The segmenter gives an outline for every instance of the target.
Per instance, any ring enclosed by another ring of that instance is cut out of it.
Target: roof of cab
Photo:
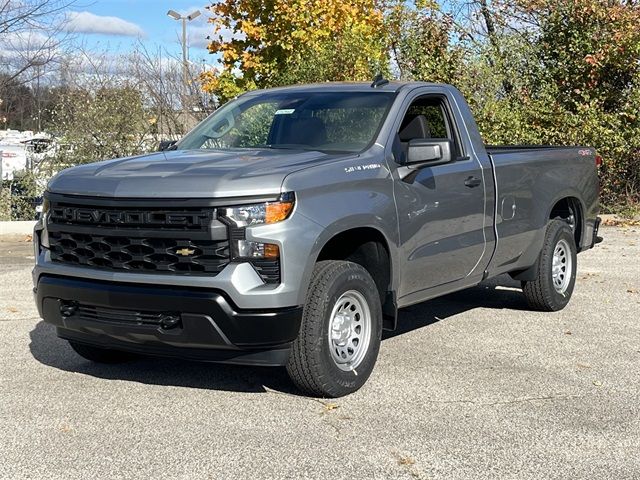
[[[340,91],[351,92],[363,92],[376,91],[397,92],[405,87],[430,86],[443,86],[441,84],[422,82],[411,82],[391,81],[385,84],[375,87],[371,86],[371,82],[328,82],[296,85],[259,90],[254,90],[246,93],[249,94],[256,94],[262,92],[301,92],[324,91],[329,91],[336,92]]]

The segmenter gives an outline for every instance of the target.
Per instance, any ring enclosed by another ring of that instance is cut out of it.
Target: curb
[[[28,235],[32,234],[36,221],[0,221],[0,235]]]

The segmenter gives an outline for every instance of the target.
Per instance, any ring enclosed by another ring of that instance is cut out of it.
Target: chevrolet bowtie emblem
[[[183,248],[176,250],[176,252],[175,253],[182,256],[187,256],[191,255],[195,253],[195,250],[187,248]]]

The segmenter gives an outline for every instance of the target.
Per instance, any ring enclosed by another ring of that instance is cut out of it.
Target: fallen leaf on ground
[[[586,280],[590,278],[595,277],[599,275],[598,273],[594,273],[586,272],[581,278],[581,280]]]
[[[398,464],[404,466],[413,465],[415,464],[415,460],[409,456],[394,450],[395,451],[392,451],[393,456],[396,458]]]
[[[336,409],[340,406],[336,404],[331,402],[322,402],[322,403],[324,407],[325,411],[331,411]]]
[[[635,226],[640,225],[640,220],[633,219],[613,218],[608,218],[603,220],[602,224],[606,226],[620,226],[624,227]]]
[[[10,306],[11,307],[7,307],[7,309],[9,312],[16,313],[19,311],[16,307]]]

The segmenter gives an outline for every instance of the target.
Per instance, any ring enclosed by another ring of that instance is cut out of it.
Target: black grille
[[[229,262],[229,245],[227,241],[197,240],[177,240],[162,238],[132,238],[121,236],[109,236],[53,231],[49,233],[52,261],[110,269],[136,271],[182,273],[219,273]]]
[[[213,240],[210,225],[215,216],[215,209],[210,207],[199,208],[119,207],[104,207],[99,204],[78,206],[66,203],[52,203],[48,221],[51,258],[54,262],[92,267],[101,269],[178,274],[193,274],[216,275],[230,262],[229,240]]]
[[[251,262],[257,272],[262,278],[266,283],[280,283],[280,264],[279,260],[272,260],[252,259]]]
[[[244,229],[232,228],[217,222],[216,208],[211,206],[196,207],[191,200],[188,206],[181,200],[182,206],[166,207],[172,201],[137,201],[121,206],[120,201],[106,200],[83,197],[75,203],[70,197],[59,197],[51,200],[48,218],[48,225],[51,260],[60,263],[108,270],[163,274],[216,275],[228,265],[231,257],[229,235],[234,241],[246,238]],[[279,260],[247,259],[266,283],[279,283],[281,274]]]
[[[179,313],[155,312],[136,311],[130,310],[124,310],[86,305],[78,304],[73,306],[73,315],[79,318],[88,320],[122,324],[131,324],[159,326],[168,319],[175,318],[179,318]]]

